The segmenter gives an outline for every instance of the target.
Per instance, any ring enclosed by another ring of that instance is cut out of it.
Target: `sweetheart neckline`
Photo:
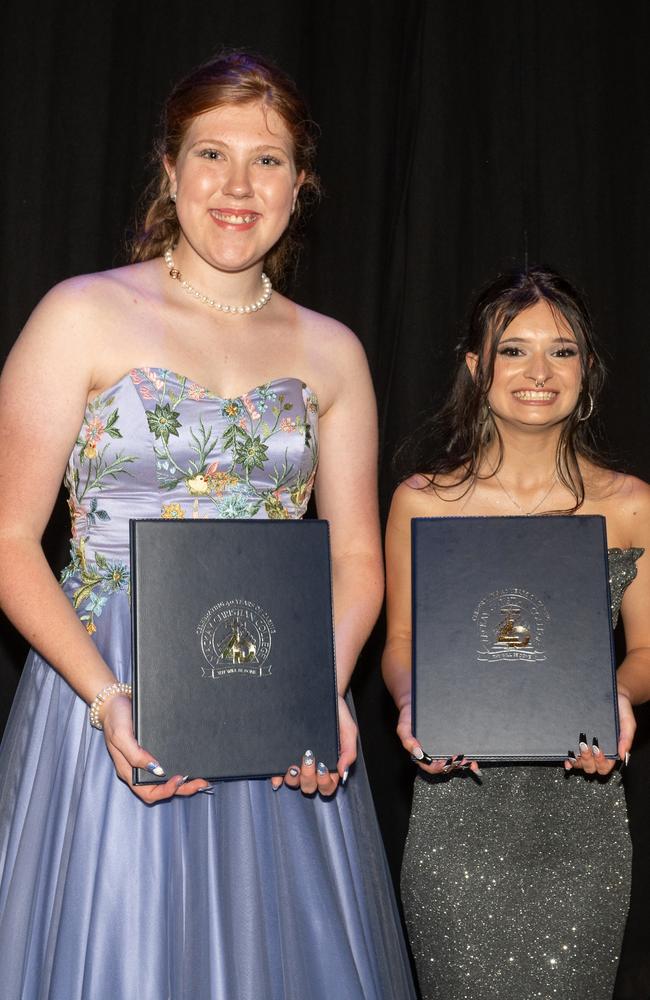
[[[99,391],[87,404],[87,408],[97,399],[115,390],[125,381],[132,378],[133,374],[150,372],[163,373],[167,377],[171,376],[177,381],[190,383],[207,393],[210,399],[220,402],[227,402],[231,400],[241,400],[262,388],[276,385],[283,382],[297,382],[305,389],[318,401],[318,396],[315,390],[302,379],[296,376],[279,377],[256,385],[237,395],[225,397],[213,392],[210,388],[179,372],[160,366],[146,366],[135,366],[126,372],[111,385]]]

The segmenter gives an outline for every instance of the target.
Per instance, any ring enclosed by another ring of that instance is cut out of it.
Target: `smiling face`
[[[187,132],[175,163],[165,162],[172,190],[176,193],[176,209],[181,229],[179,256],[191,250],[207,264],[224,271],[237,272],[260,264],[269,250],[285,230],[303,178],[296,170],[291,137],[281,117],[274,111],[257,102],[242,104],[229,104],[210,110],[194,119]]]
[[[576,337],[566,321],[558,311],[554,312],[546,301],[541,300],[519,313],[505,329],[497,345],[492,381],[487,398],[494,417],[502,422],[531,427],[556,425],[566,420],[577,407],[583,380],[582,362]],[[478,359],[476,354],[468,354],[466,361],[473,375],[476,370]]]

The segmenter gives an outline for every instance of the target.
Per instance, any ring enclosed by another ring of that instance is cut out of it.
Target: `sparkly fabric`
[[[402,899],[423,1000],[611,1000],[628,905],[631,858],[624,793],[618,771],[609,780],[589,779],[555,765],[482,766],[482,783],[467,773],[430,778],[420,772],[415,782],[414,800],[402,872]],[[625,588],[634,578],[640,549],[610,550],[610,582],[615,620]]]

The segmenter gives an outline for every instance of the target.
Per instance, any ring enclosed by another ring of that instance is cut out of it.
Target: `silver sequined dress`
[[[402,899],[423,1000],[611,1000],[619,953],[628,907],[631,855],[623,787],[618,771],[608,780],[590,779],[556,765],[482,766],[482,784],[466,773],[430,779],[420,773],[417,779],[402,872]],[[643,549],[609,549],[613,616],[617,619],[623,592],[636,575],[636,563]]]

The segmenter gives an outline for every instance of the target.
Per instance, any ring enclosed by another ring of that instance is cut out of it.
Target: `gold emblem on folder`
[[[522,611],[521,607],[514,604],[510,604],[502,608],[501,610],[505,616],[499,627],[496,640],[497,644],[502,644],[508,647],[517,648],[524,648],[529,645],[531,637],[530,629],[524,624],[518,623]]]
[[[544,648],[544,636],[550,617],[544,603],[531,593],[521,588],[514,587],[493,592],[480,601],[473,614],[473,619],[478,628],[479,637],[478,660],[494,662],[512,660],[522,660],[539,663],[547,658]]]
[[[272,666],[268,661],[271,652],[272,636],[276,630],[273,621],[265,610],[253,602],[233,599],[216,604],[205,613],[197,628],[202,653],[207,665],[202,667],[203,676],[215,678],[237,674],[244,674],[261,677],[271,675]]]

